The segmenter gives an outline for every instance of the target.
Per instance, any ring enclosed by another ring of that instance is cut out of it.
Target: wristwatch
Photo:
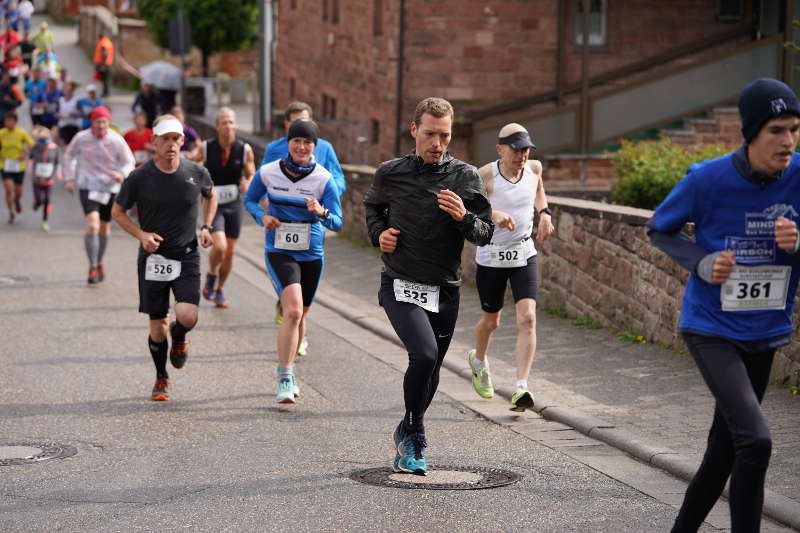
[[[324,207],[324,211],[322,215],[318,215],[321,219],[326,220],[329,218],[330,214],[330,213],[329,209],[325,208]]]
[[[552,216],[552,212],[549,207],[546,207],[538,211],[541,215],[543,213]]]
[[[204,229],[208,230],[210,234],[212,231],[212,227],[206,224],[205,224],[200,227],[201,231]]]

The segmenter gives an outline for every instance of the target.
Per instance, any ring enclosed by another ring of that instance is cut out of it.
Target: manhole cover
[[[443,466],[430,470],[426,476],[420,476],[412,474],[396,473],[386,467],[374,468],[352,472],[349,477],[354,480],[362,483],[395,488],[441,490],[474,490],[504,486],[517,482],[523,478],[520,474],[500,469],[463,466]]]
[[[52,443],[16,443],[0,442],[0,466],[31,464],[37,463],[52,459],[59,459],[72,456],[77,453],[77,449],[71,446]]]

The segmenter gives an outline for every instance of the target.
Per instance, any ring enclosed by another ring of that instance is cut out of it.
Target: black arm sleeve
[[[665,253],[674,261],[690,272],[697,273],[697,265],[709,252],[694,242],[685,234],[679,230],[672,232],[661,232],[656,230],[653,218],[646,223],[646,232],[652,243],[655,246]]]
[[[366,219],[366,223],[370,240],[373,246],[378,247],[380,234],[388,228],[388,204],[385,199],[383,193],[383,179],[380,167],[376,172],[374,176],[373,182],[365,195],[363,202],[365,206]]]

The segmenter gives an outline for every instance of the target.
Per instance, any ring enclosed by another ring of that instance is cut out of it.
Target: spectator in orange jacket
[[[93,61],[95,68],[95,79],[102,81],[103,89],[102,97],[109,97],[109,78],[111,67],[114,61],[114,46],[111,40],[105,34],[101,32],[97,43],[95,49],[93,57]]]

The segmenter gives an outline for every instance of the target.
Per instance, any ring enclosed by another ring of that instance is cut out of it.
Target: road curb
[[[595,439],[622,451],[646,463],[663,470],[685,481],[690,481],[699,465],[688,457],[672,450],[647,441],[632,433],[618,428],[613,424],[570,407],[559,405],[559,399],[537,394],[534,409],[545,418],[568,426],[591,438]],[[324,289],[319,289],[315,297],[316,302],[355,323],[361,327],[399,346],[404,347],[391,326],[372,317],[356,312],[345,305],[338,299],[326,294]],[[768,489],[765,489],[763,514],[776,521],[800,531],[800,503]],[[443,366],[469,382],[471,379],[471,372],[453,358],[443,360]],[[238,247],[236,254],[252,265],[257,267],[265,274],[262,258]],[[495,392],[509,401],[514,391],[510,386],[499,385],[495,387]],[[727,487],[723,494],[728,497]]]

